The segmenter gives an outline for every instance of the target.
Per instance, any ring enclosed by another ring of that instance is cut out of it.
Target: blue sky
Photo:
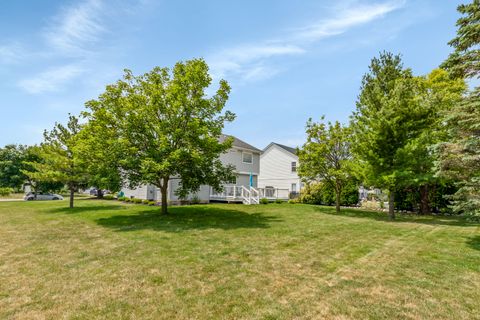
[[[237,119],[224,130],[260,148],[272,141],[294,146],[303,144],[305,121],[310,117],[318,119],[324,114],[328,120],[346,122],[355,105],[362,76],[367,70],[371,58],[383,50],[402,54],[405,66],[412,68],[415,74],[425,74],[440,64],[452,50],[446,43],[455,35],[456,6],[465,1],[447,0],[390,0],[368,1],[355,0],[335,1],[308,0],[300,1],[233,1],[217,0],[207,1],[117,0],[37,1],[1,1],[0,11],[0,146],[10,143],[31,144],[41,142],[43,130],[51,128],[55,122],[65,122],[68,113],[77,114],[84,108],[84,102],[98,96],[108,84],[120,78],[125,67],[137,74],[148,71],[155,66],[171,66],[178,61],[202,56],[209,63],[214,81],[225,78],[233,89],[226,108],[237,114]]]

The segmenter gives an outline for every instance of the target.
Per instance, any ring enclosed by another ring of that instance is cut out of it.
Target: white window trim
[[[242,151],[242,163],[249,164],[253,164],[253,154],[252,152],[248,152]],[[244,159],[244,154],[250,154],[251,156],[251,162],[245,162]]]

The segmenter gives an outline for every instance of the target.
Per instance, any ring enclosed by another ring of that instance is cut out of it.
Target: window
[[[252,164],[253,162],[253,154],[248,152],[242,152],[242,162],[245,163]]]
[[[296,183],[292,183],[291,186],[291,192],[297,192],[297,184]]]
[[[295,162],[291,162],[291,172],[296,172],[297,170],[297,163]]]

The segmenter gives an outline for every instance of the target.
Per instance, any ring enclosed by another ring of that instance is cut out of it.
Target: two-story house
[[[291,194],[295,194],[299,193],[302,186],[301,181],[297,173],[298,163],[298,157],[296,153],[296,149],[291,147],[272,142],[268,146],[264,148],[260,157],[260,174],[258,180],[258,187],[268,189],[288,189]]]
[[[235,167],[236,178],[230,182],[226,183],[222,192],[217,192],[211,187],[207,185],[202,185],[198,191],[189,195],[186,200],[196,200],[206,204],[212,200],[219,201],[240,201],[250,203],[252,196],[256,197],[258,203],[258,195],[256,190],[260,168],[260,155],[261,151],[253,146],[235,137],[231,136],[233,139],[232,147],[225,153],[220,156],[220,159],[224,165],[230,164]],[[132,190],[127,188],[122,189],[126,197],[133,197],[141,199],[157,200],[161,199],[160,190],[152,185],[144,185]],[[170,203],[177,203],[181,201],[175,193],[181,182],[180,178],[172,177],[169,182],[168,187],[168,196],[167,198]],[[229,135],[222,135],[219,141],[224,141]]]

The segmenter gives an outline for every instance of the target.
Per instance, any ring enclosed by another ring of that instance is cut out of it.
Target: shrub
[[[148,205],[151,206],[155,206],[156,204],[156,202],[154,201],[148,201]]]
[[[103,199],[108,200],[113,200],[116,198],[112,195],[105,195],[103,198]]]
[[[122,196],[123,197],[118,197],[118,201],[125,201],[126,199],[126,197]]]
[[[124,201],[128,203],[131,202],[132,199],[128,198],[125,198]]]
[[[289,200],[288,201],[289,204],[294,204],[298,203],[298,201],[294,199],[291,199]]]
[[[266,198],[261,198],[259,201],[260,204],[268,204],[269,202],[270,201]]]
[[[196,195],[194,196],[193,196],[190,202],[192,204],[200,204],[200,198]]]
[[[276,203],[278,204],[282,204],[284,201],[280,199],[276,199],[275,202]]]
[[[135,204],[141,204],[142,203],[142,199],[140,199],[134,198],[133,201]]]
[[[3,187],[5,188],[0,188],[0,196],[9,196],[13,191],[13,189],[8,187]]]
[[[145,200],[142,201],[143,204],[149,204],[150,201],[145,199]]]

